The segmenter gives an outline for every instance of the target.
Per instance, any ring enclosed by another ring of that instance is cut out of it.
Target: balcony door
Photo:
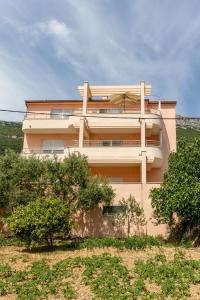
[[[70,115],[72,115],[74,111],[71,109],[67,109],[63,110],[59,109],[55,109],[51,111],[51,118],[54,119],[68,119]]]
[[[55,154],[64,153],[64,141],[62,140],[44,140],[43,143],[43,153],[51,153]]]

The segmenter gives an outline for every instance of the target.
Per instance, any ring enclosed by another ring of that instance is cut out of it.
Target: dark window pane
[[[125,213],[126,211],[126,206],[120,205],[116,206],[118,205],[114,206],[103,206],[103,212],[102,210],[103,215],[112,215],[121,213]]]

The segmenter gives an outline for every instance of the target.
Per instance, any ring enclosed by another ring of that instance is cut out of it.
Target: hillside
[[[14,122],[0,121],[0,154],[3,154],[5,151],[5,149],[11,149],[17,152],[20,152],[22,148],[23,139],[22,124],[19,122]]]
[[[177,120],[177,137],[184,137],[189,141],[190,141],[196,137],[200,137],[200,120],[198,119],[193,119],[191,120],[183,117],[179,115],[176,116],[181,118],[183,119]]]
[[[5,149],[12,149],[17,152],[20,152],[22,148],[23,140],[22,124],[19,122],[14,122],[0,121],[0,154],[4,153]],[[188,141],[190,141],[196,137],[200,137],[200,120],[192,120],[184,119],[184,118],[180,120],[177,120],[177,138],[181,137],[185,137]]]

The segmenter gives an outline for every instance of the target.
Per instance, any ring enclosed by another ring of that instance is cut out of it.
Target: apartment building
[[[176,124],[175,120],[176,110],[176,101],[154,100],[147,99],[151,94],[151,86],[142,81],[137,85],[105,86],[94,86],[85,81],[82,86],[78,87],[80,99],[76,100],[26,100],[27,113],[23,122],[24,141],[23,150],[23,155],[27,156],[35,154],[41,157],[53,158],[55,154],[58,158],[62,159],[73,152],[78,152],[87,156],[92,175],[95,174],[108,178],[116,194],[111,207],[97,208],[89,215],[80,220],[80,226],[77,230],[78,233],[86,236],[91,235],[95,236],[102,235],[117,235],[121,229],[117,228],[115,223],[110,215],[114,214],[121,198],[132,194],[144,209],[147,223],[143,231],[151,235],[165,234],[167,228],[163,225],[155,226],[152,216],[151,202],[149,195],[151,188],[159,186],[163,179],[163,174],[167,168],[169,152],[176,150]],[[131,232],[136,233],[136,229],[132,225]]]

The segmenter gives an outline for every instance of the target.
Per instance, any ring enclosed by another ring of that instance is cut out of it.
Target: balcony
[[[124,110],[120,108],[88,108],[86,117],[88,126],[93,133],[99,133],[103,130],[107,130],[107,132],[118,132],[119,130],[122,132],[133,132],[139,130],[141,125],[140,122],[141,117],[141,113],[140,109],[135,108],[129,109]],[[151,130],[154,133],[158,133],[162,125],[161,120],[160,111],[153,109],[149,110],[149,109],[145,111],[146,124],[146,128]]]
[[[94,165],[133,165],[137,163],[141,163],[141,148],[140,141],[136,140],[85,140],[82,147],[78,148],[78,140],[72,140],[67,142],[63,148],[56,148],[52,149],[48,148],[40,149],[23,149],[23,155],[37,155],[40,157],[47,157],[51,158],[56,155],[58,158],[62,159],[70,154],[70,153],[77,152],[88,157],[89,164]],[[155,167],[160,167],[162,163],[163,155],[158,141],[151,141],[146,141],[147,163],[151,163]]]
[[[91,132],[95,133],[99,133],[103,131],[112,133],[121,132],[138,132],[140,128],[140,120],[141,116],[140,109],[136,107],[137,108],[129,108],[125,109],[117,108],[88,108],[85,116],[88,128]],[[82,108],[78,109],[72,109],[67,112],[63,111],[62,113],[48,112],[27,112],[24,119],[22,128],[25,133],[77,133],[80,126],[80,118],[83,114],[82,113]],[[150,109],[152,110],[146,110],[145,114],[146,120],[146,128],[155,134],[158,133],[161,127],[161,120],[159,111]]]
[[[62,114],[40,113],[34,113],[28,112],[25,117],[24,121],[23,122],[22,130],[26,133],[71,133],[69,134],[77,133],[79,128],[80,120],[79,122],[79,117],[71,116],[73,115]],[[80,115],[80,111],[78,110],[73,112],[74,114],[76,113]]]

